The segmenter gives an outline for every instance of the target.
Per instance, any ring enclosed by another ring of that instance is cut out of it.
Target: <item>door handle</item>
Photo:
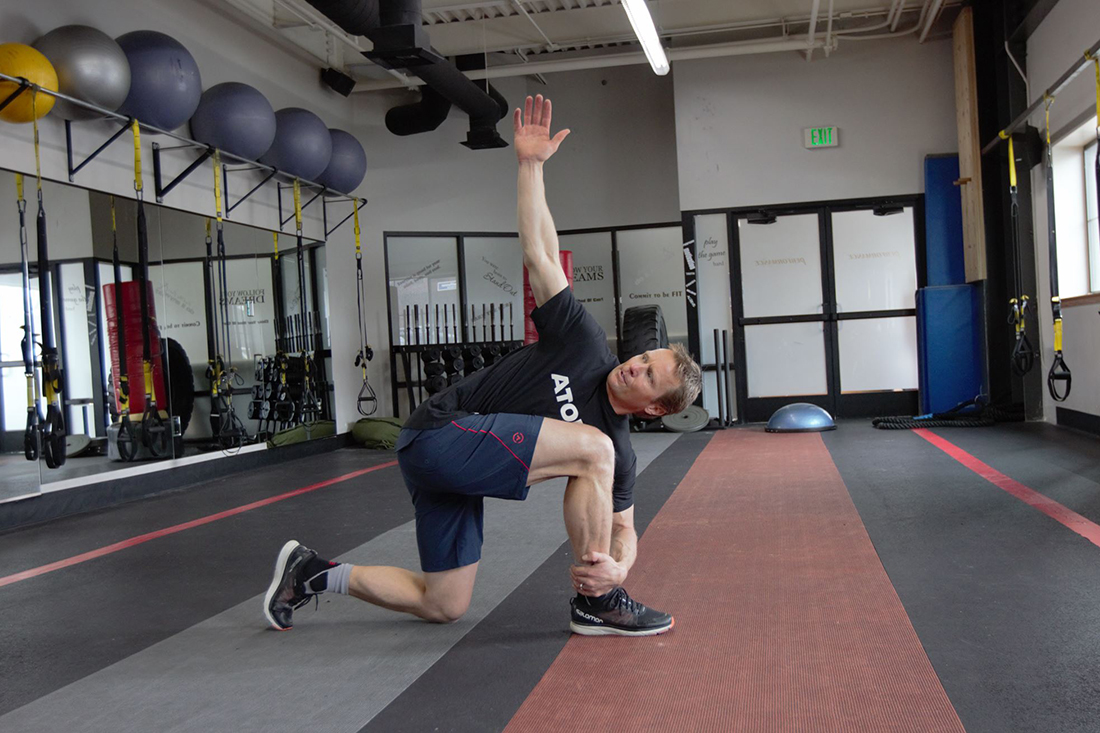
[[[971,182],[972,179],[969,177],[964,177],[956,180],[953,183],[954,186],[961,186]]]

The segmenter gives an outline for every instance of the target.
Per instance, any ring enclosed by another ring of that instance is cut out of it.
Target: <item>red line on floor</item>
[[[25,580],[111,554],[156,539],[217,521],[361,476],[368,473],[396,465],[398,461],[391,461],[386,463],[355,471],[314,484],[224,511],[134,537],[100,548],[45,565],[34,568],[0,578],[0,587]]]
[[[1074,511],[998,471],[952,443],[927,429],[917,429],[913,431],[983,478],[1070,529],[1100,547],[1100,526]]]

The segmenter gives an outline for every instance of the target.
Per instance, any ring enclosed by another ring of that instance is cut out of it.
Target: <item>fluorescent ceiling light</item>
[[[661,43],[645,0],[621,0],[623,6],[633,29],[655,74],[662,76],[667,74],[669,70],[669,63]]]

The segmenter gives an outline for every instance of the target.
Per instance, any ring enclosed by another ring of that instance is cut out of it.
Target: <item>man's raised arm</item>
[[[536,305],[540,306],[569,285],[560,264],[558,238],[552,217],[546,201],[543,177],[543,163],[553,155],[570,131],[566,129],[550,138],[551,102],[539,95],[534,99],[527,97],[523,111],[516,109],[514,113],[515,145],[518,162],[518,231]]]

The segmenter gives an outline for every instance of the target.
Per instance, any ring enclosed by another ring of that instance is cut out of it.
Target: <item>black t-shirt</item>
[[[616,415],[607,396],[606,377],[619,363],[608,347],[604,331],[567,287],[531,313],[541,340],[515,351],[483,370],[434,395],[418,407],[404,425],[411,429],[433,429],[470,414],[512,413],[534,415],[593,426],[608,435],[614,444],[616,459],[613,492],[613,510],[619,513],[633,505],[636,459],[630,440],[628,415]]]

